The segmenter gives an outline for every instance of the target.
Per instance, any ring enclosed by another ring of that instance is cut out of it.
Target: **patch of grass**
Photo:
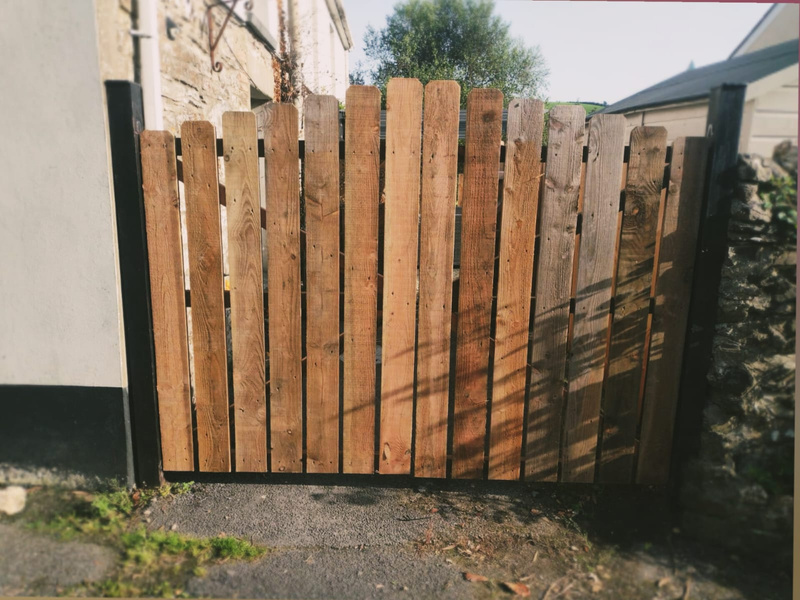
[[[181,482],[179,483],[166,483],[156,488],[144,488],[133,492],[132,498],[136,504],[148,504],[154,497],[165,498],[186,494],[191,491],[194,482]]]
[[[76,586],[65,591],[64,595],[78,596],[133,597],[185,597],[185,585],[192,576],[203,576],[208,565],[233,560],[252,560],[263,556],[267,549],[235,537],[196,538],[171,531],[149,531],[141,521],[138,513],[154,496],[165,497],[189,492],[192,484],[167,484],[159,488],[136,490],[132,494],[125,490],[114,490],[94,495],[51,488],[42,488],[29,495],[29,507],[13,520],[20,521],[33,530],[48,534],[62,540],[76,540],[98,543],[115,548],[119,557],[112,576],[105,581]]]
[[[580,105],[585,109],[587,116],[605,107],[605,104],[594,103],[588,102],[562,102],[555,101],[551,102],[545,102],[545,110],[548,111],[554,106],[561,105]]]

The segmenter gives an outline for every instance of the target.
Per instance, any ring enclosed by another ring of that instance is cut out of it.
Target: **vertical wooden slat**
[[[182,154],[186,200],[186,211],[192,307],[192,324],[199,466],[201,471],[230,471],[230,448],[226,342],[223,285],[221,235],[215,130],[210,123],[203,121],[189,121],[182,124]]]
[[[225,112],[222,117],[227,215],[233,369],[235,452],[237,471],[263,472],[267,470],[266,400],[264,323],[259,178],[256,120],[253,112]]]
[[[431,81],[425,87],[425,95],[420,236],[419,319],[417,362],[417,395],[414,475],[421,477],[445,477],[446,471],[453,267],[460,87],[455,81]]]
[[[422,118],[422,86],[417,79],[393,78],[387,84],[386,115],[386,146],[383,309],[379,472],[389,474],[409,474],[411,469],[411,453],[416,321],[417,251],[418,237],[420,181],[420,153]]]
[[[590,119],[588,135],[588,156],[583,200],[581,237],[577,272],[575,313],[570,356],[567,369],[569,381],[567,400],[562,477],[565,481],[591,482],[594,478],[595,460],[607,343],[607,338],[614,271],[615,235],[618,219],[626,121],[623,115],[598,115]]]
[[[639,398],[650,296],[659,208],[664,177],[667,134],[665,127],[640,127],[632,130],[621,238],[616,279],[615,306],[612,327],[607,381],[605,385],[603,433],[599,474],[602,483],[630,483],[633,475],[634,445],[639,412]]]
[[[700,219],[707,153],[706,138],[680,138],[674,141],[660,247],[654,312],[652,321],[649,359],[647,367],[639,452],[636,479],[638,483],[653,485],[665,485],[668,479],[682,360],[688,316],[692,277]]]
[[[500,246],[494,362],[489,455],[489,479],[518,479],[520,475],[529,330],[530,308],[537,212],[538,208],[544,104],[541,100],[515,99],[510,102],[508,110],[507,139],[504,175],[503,205],[500,232]]]
[[[295,106],[288,104],[272,104],[269,109],[270,116],[265,133],[266,191],[267,214],[269,343],[270,351],[270,394],[271,470],[281,472],[300,472],[302,468],[302,419],[300,261],[298,115]]]
[[[174,137],[167,131],[143,131],[140,139],[143,189],[144,193],[155,353],[160,431],[163,469],[170,471],[190,471],[194,469],[188,348],[179,202]]]
[[[343,415],[343,469],[345,473],[372,473],[374,469],[375,397],[375,366],[377,313],[377,256],[380,148],[380,92],[373,86],[350,86],[346,94],[345,155],[345,236]]]
[[[338,471],[339,425],[339,155],[338,102],[334,96],[312,95],[305,99],[305,139],[304,190],[305,194],[307,309],[307,422],[306,426],[307,450],[307,472],[332,473]]]
[[[531,356],[532,371],[525,458],[526,479],[555,482],[558,472],[559,450],[565,390],[566,353],[569,323],[569,315],[582,154],[585,137],[585,110],[580,106],[562,105],[551,108],[548,132],[548,146],[542,199],[539,211],[540,246],[537,273]]]
[[[497,89],[474,89],[469,93],[467,105],[462,228],[457,338],[452,476],[462,478],[477,478],[483,475],[487,409],[489,350],[494,262],[503,94]]]

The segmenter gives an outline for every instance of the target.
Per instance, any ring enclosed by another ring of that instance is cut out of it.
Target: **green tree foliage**
[[[388,17],[386,27],[380,30],[369,27],[365,36],[365,52],[368,58],[368,66],[356,69],[350,80],[354,83],[370,82],[385,92],[387,81],[393,77],[406,77],[417,78],[424,84],[431,80],[450,79],[458,81],[461,86],[461,102],[464,107],[470,89],[488,87],[501,89],[506,103],[513,97],[539,97],[545,89],[548,72],[538,47],[529,48],[519,39],[513,38],[509,32],[509,24],[493,13],[495,4],[490,0],[407,0],[396,5],[393,13]]]

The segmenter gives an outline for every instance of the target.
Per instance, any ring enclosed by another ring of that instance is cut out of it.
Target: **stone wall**
[[[770,179],[789,175],[776,161],[743,154],[739,160],[735,198],[729,228],[729,253],[723,268],[712,367],[709,374],[710,392],[705,410],[700,455],[691,461],[684,474],[681,496],[684,533],[726,544],[736,552],[749,553],[790,564],[792,545],[792,514],[795,364],[796,230],[777,219],[777,211],[765,206],[761,194],[771,189]],[[792,157],[775,157],[792,170],[796,189],[796,146]]]
[[[209,120],[221,133],[221,117],[224,112],[234,110],[251,110],[251,88],[258,90],[262,96],[274,96],[274,81],[272,55],[266,46],[252,34],[245,25],[233,18],[229,22],[216,49],[215,59],[223,65],[220,73],[212,72],[204,0],[162,0],[159,4],[159,27],[164,127],[177,136],[182,121],[198,119]],[[214,10],[216,19],[215,36],[226,13],[222,7]],[[178,26],[172,32],[174,39],[170,39],[166,30],[167,17]]]
[[[271,50],[240,18],[231,18],[215,51],[215,59],[223,65],[220,72],[212,72],[205,0],[160,0],[158,4],[158,19],[164,128],[178,136],[182,121],[196,119],[209,120],[221,132],[221,116],[226,111],[252,109],[251,99],[266,100],[274,97],[276,78]],[[134,80],[137,66],[131,29],[137,29],[136,3],[131,0],[96,0],[96,9],[102,78]],[[216,37],[226,13],[222,6],[214,10]],[[168,20],[172,24],[168,33],[167,28]]]
[[[130,33],[131,29],[135,29],[132,0],[95,0],[99,50],[100,72],[102,80],[116,79],[125,80],[134,80],[134,48],[133,37]]]

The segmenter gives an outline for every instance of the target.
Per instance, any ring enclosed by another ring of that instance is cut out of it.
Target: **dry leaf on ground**
[[[484,582],[488,581],[488,578],[482,575],[477,574],[469,572],[465,572],[464,575],[465,580],[472,582]]]
[[[502,586],[516,595],[522,597],[530,597],[530,590],[528,586],[524,584],[520,583],[508,582],[502,582]]]

